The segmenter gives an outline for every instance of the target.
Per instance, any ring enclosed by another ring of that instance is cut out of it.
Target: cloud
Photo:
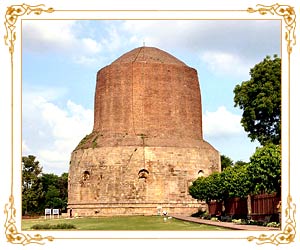
[[[27,144],[25,140],[23,140],[22,143],[22,150],[23,154],[29,154],[27,153],[31,151]]]
[[[142,21],[126,20],[119,29],[130,34],[129,40],[134,44],[140,47],[144,40],[147,46],[157,46],[171,53],[177,50],[183,58],[187,54],[192,53],[198,55],[200,60],[207,64],[211,70],[215,73],[220,70],[219,74],[228,74],[237,73],[240,75],[248,75],[249,68],[253,66],[267,55],[280,54],[280,41],[281,37],[280,28],[280,21],[276,20],[184,20],[176,20],[172,21],[168,20],[163,21],[155,20],[146,20]]]
[[[120,29],[129,33],[135,42],[138,38],[147,40],[165,48],[170,47],[176,47],[182,49],[196,50],[204,52],[214,50],[223,51],[229,53],[242,53],[252,58],[265,51],[272,51],[273,47],[280,53],[280,46],[278,41],[280,41],[280,21],[276,20],[189,20],[166,20],[162,21],[156,20],[146,20],[142,21],[128,20],[123,23]]]
[[[90,53],[91,53],[91,54],[100,52],[102,49],[102,45],[99,43],[98,43],[94,40],[90,38],[82,38],[81,41],[83,45],[84,48]]]
[[[51,87],[48,87],[44,85],[36,85],[28,84],[28,82],[24,81],[23,82],[24,88],[23,95],[26,101],[27,102],[23,102],[23,107],[25,103],[26,108],[27,106],[31,101],[41,97],[49,101],[54,101],[59,99],[65,96],[68,92],[68,91],[67,87],[63,86],[56,86],[55,89]]]
[[[185,52],[197,54],[200,59],[206,59],[209,54],[222,53],[239,59],[239,65],[245,67],[256,63],[267,55],[280,54],[280,21],[276,20],[128,20],[122,21],[118,20],[110,21],[105,20],[97,21],[45,20],[25,20],[23,23],[23,48],[40,53],[54,52],[57,53],[69,54],[70,58],[74,63],[90,65],[96,62],[97,58],[115,56],[115,52],[120,50],[125,52],[129,48],[142,46],[144,42],[148,46],[153,46],[158,47],[172,53],[178,51],[182,56]]]
[[[207,138],[216,137],[229,137],[241,135],[243,131],[242,127],[240,123],[241,117],[238,115],[230,113],[224,106],[220,106],[215,112],[212,112],[206,111],[204,115],[203,116],[203,131],[204,137],[209,137]]]
[[[31,154],[35,155],[42,165],[45,172],[67,172],[68,170],[71,153],[82,138],[87,134],[92,133],[93,117],[93,111],[85,108],[71,101],[72,100],[67,101],[66,106],[62,108],[54,103],[47,100],[43,97],[24,94],[24,106],[27,109],[23,109],[23,143],[23,154]],[[27,99],[30,95],[30,100]]]
[[[237,75],[248,75],[249,71],[249,70],[253,65],[248,64],[244,62],[243,61],[238,55],[228,53],[213,51],[207,51],[202,54],[200,58],[208,67],[208,69],[216,74]]]
[[[104,45],[107,50],[112,51],[120,49],[124,44],[124,41],[126,44],[126,39],[122,39],[122,33],[123,32],[119,31],[118,26],[114,25],[109,25],[105,28],[106,32],[106,36],[101,39],[101,43]]]
[[[77,63],[83,64],[91,60],[95,60],[93,56],[103,50],[102,44],[98,41],[88,36],[79,34],[80,26],[79,21],[65,20],[25,20],[22,27],[23,45],[23,49],[35,53],[58,53],[67,55]],[[76,57],[72,56],[76,53]],[[87,58],[92,57],[92,59]]]

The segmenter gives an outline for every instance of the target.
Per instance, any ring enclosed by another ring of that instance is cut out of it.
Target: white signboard
[[[52,212],[53,215],[59,215],[59,209],[53,209]]]
[[[54,215],[57,215],[59,218],[59,209],[52,209],[52,214],[54,218]]]
[[[51,220],[51,209],[45,209],[45,220],[48,214],[49,215]]]

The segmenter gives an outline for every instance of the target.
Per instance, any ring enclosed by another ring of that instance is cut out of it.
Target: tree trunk
[[[252,212],[251,201],[251,195],[248,195],[247,198],[247,202],[248,216],[247,216],[250,220]]]

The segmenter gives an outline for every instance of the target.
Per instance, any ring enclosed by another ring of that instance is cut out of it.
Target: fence
[[[280,200],[280,197],[277,197],[276,194],[261,194],[259,195],[255,195],[251,196],[251,218],[254,220],[263,220],[267,216],[272,216],[272,221],[278,221],[278,211],[277,206]],[[224,201],[225,208],[225,214],[233,217],[234,218],[247,218],[248,214],[248,206],[246,198],[231,198]],[[214,215],[218,214],[219,211],[222,211],[222,202],[211,201],[208,205],[209,210],[209,214]]]
[[[278,220],[278,211],[277,206],[280,200],[281,200],[280,197],[277,197],[276,194],[262,194],[260,195],[256,195],[251,197],[251,211],[252,209],[251,215],[252,219],[257,220],[262,220],[264,217],[269,216],[273,216],[272,220]]]
[[[246,218],[248,213],[247,200],[246,198],[231,198],[225,201],[225,213],[226,215],[230,215],[234,217],[241,218]]]
[[[211,203],[210,201],[208,205],[209,213],[209,214],[214,215],[218,214],[219,210],[221,213],[222,209],[222,202],[211,201]]]

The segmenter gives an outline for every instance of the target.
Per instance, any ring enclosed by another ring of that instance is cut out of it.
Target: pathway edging
[[[177,215],[170,215],[174,218],[181,220],[197,223],[202,224],[217,226],[234,229],[235,230],[243,230],[262,231],[277,231],[281,229],[273,227],[268,227],[252,225],[244,225],[236,224],[232,222],[228,222],[214,221],[202,219],[195,217],[179,215],[175,214]]]

